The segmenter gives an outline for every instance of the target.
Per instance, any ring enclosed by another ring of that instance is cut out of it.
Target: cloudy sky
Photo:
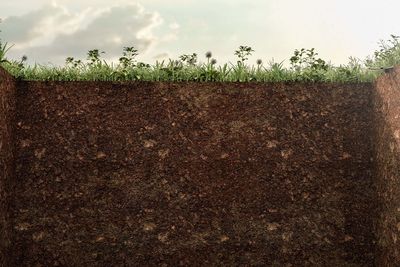
[[[18,0],[0,2],[0,31],[0,39],[14,45],[9,54],[9,58],[19,59],[22,55],[27,55],[30,63],[51,64],[62,64],[68,56],[85,59],[87,51],[96,48],[107,53],[103,56],[110,60],[117,60],[124,46],[134,46],[139,49],[140,54],[138,60],[150,63],[167,58],[177,59],[181,54],[198,53],[202,61],[206,52],[211,50],[218,63],[235,62],[234,51],[241,45],[251,46],[256,52],[250,59],[251,64],[258,58],[268,61],[272,59],[276,61],[288,60],[295,49],[315,47],[321,57],[335,64],[347,63],[349,56],[364,58],[378,48],[378,40],[389,39],[390,34],[400,35],[400,0],[336,0],[332,1],[310,0],[126,0]]]

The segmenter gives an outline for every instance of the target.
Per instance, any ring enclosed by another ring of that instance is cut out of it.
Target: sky
[[[28,58],[28,63],[50,64],[57,65],[63,64],[66,58],[71,56],[78,59],[86,59],[87,50],[96,49],[105,52],[102,58],[116,62],[121,55],[123,47],[135,46],[140,52],[136,60],[152,64],[157,60],[178,59],[179,55],[197,53],[200,61],[205,61],[205,52],[210,51],[220,64],[237,61],[234,51],[242,45],[251,46],[255,51],[249,59],[249,64],[254,64],[258,58],[266,62],[272,61],[288,63],[294,49],[307,48],[315,48],[321,58],[336,65],[347,63],[350,56],[364,59],[379,47],[378,41],[389,39],[391,34],[400,35],[400,0],[336,0],[332,1],[310,0],[125,0],[15,0],[0,2],[0,39],[14,46],[9,50],[8,58],[19,59],[25,54]]]

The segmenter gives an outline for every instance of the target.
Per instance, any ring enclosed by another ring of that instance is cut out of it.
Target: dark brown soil
[[[376,149],[376,168],[375,177],[377,185],[377,189],[379,208],[375,232],[377,237],[377,262],[382,266],[400,266],[400,155],[400,73],[400,69],[396,68],[395,70],[379,78],[376,84],[376,90],[374,94],[375,104],[375,113],[377,116],[377,120],[375,139]]]
[[[15,80],[0,67],[0,266],[9,266],[12,232],[12,228],[10,214],[10,204],[12,201],[11,191],[12,193],[12,183],[15,177],[14,172],[15,168],[14,164],[13,139],[14,137],[13,128],[15,112]]]
[[[390,133],[389,129],[378,135],[374,113],[377,91],[373,84],[289,83],[169,83],[147,82],[133,83],[59,82],[17,82],[16,121],[0,119],[1,124],[12,124],[15,155],[15,175],[1,176],[0,185],[10,177],[14,178],[13,199],[6,200],[12,205],[12,251],[1,248],[10,261],[9,266],[291,266],[381,266],[374,260],[398,260],[394,241],[378,248],[376,230],[385,237],[394,233],[393,209],[383,208],[385,203],[395,204],[400,192],[399,186],[388,198],[382,197],[391,183],[388,176],[376,173],[386,170],[387,152]],[[380,138],[380,162],[375,166],[375,138]],[[389,233],[381,216],[392,218]],[[1,84],[0,97],[5,98],[6,87]],[[0,159],[7,155],[1,150]]]
[[[15,193],[15,264],[22,266],[39,263],[43,265],[89,266],[178,265],[283,265],[287,264],[324,265],[363,264],[372,261],[373,238],[370,217],[365,216],[370,210],[368,185],[371,181],[370,169],[370,123],[366,114],[371,92],[371,85],[315,85],[197,84],[134,83],[130,84],[92,83],[27,83],[18,91],[17,136],[17,185]]]

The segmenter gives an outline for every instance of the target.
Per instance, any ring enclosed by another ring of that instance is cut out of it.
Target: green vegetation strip
[[[379,49],[371,56],[364,60],[351,57],[346,65],[335,66],[320,58],[313,48],[296,50],[290,60],[290,67],[284,67],[283,62],[278,63],[271,61],[266,64],[260,59],[256,61],[256,65],[247,65],[248,58],[254,51],[251,47],[241,46],[234,52],[238,59],[236,64],[217,65],[217,60],[213,58],[211,52],[205,53],[206,63],[198,63],[197,53],[181,55],[178,60],[158,61],[153,65],[137,62],[138,51],[133,47],[125,47],[117,64],[107,62],[100,57],[103,53],[96,49],[88,51],[86,62],[71,57],[67,58],[64,66],[48,66],[36,64],[32,66],[25,63],[28,58],[24,55],[20,61],[6,59],[6,54],[12,46],[0,41],[0,64],[16,78],[24,80],[55,81],[191,81],[206,82],[210,81],[229,82],[283,82],[287,81],[306,82],[371,82],[382,73],[385,69],[389,69],[400,62],[400,44],[398,36],[392,35],[389,41],[381,41]]]

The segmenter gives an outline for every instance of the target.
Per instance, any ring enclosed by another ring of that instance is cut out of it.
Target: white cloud
[[[106,52],[104,57],[110,59],[120,55],[124,46],[135,46],[141,54],[145,53],[161,40],[153,33],[154,29],[163,24],[163,20],[157,12],[148,12],[138,3],[122,4],[105,8],[88,8],[78,12],[72,13],[62,6],[54,4],[48,4],[37,10],[18,16],[7,17],[2,24],[2,37],[15,45],[10,52],[11,57],[18,57],[22,54],[28,55],[30,62],[37,61],[41,63],[48,61],[55,63],[63,63],[66,57],[71,56],[82,58],[86,56],[87,51],[95,48]],[[171,33],[167,33],[168,36],[177,34],[176,29],[170,29]]]
[[[13,42],[16,44],[16,49],[23,48],[40,43],[45,43],[49,37],[59,34],[72,32],[72,31],[77,30],[83,16],[69,14],[67,10],[55,4],[44,5],[41,9],[32,11],[21,16],[12,16],[5,18],[5,19],[2,25],[2,29],[4,38]]]

